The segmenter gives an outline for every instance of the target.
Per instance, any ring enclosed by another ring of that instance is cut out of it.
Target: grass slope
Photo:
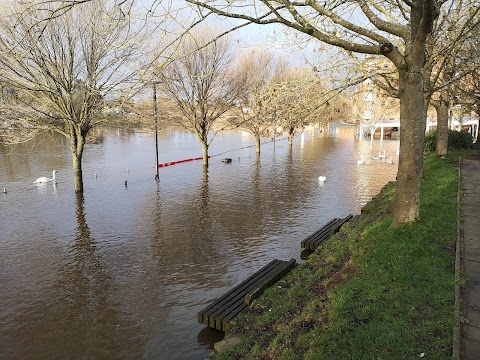
[[[417,359],[424,356],[430,359],[451,359],[454,293],[454,250],[456,235],[456,198],[458,178],[453,154],[447,159],[441,159],[431,156],[425,159],[425,167],[421,190],[421,220],[411,225],[396,228],[390,227],[395,195],[395,183],[390,183],[362,210],[362,214],[353,219],[302,264],[258,299],[250,310],[233,324],[232,332],[243,336],[239,345],[215,356],[220,359]]]

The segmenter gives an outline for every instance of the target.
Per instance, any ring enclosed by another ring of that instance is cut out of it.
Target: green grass
[[[387,184],[378,196],[365,206],[361,215],[354,218],[314,254],[256,301],[251,309],[235,321],[232,332],[242,335],[242,343],[226,352],[215,355],[220,359],[418,359],[422,353],[429,359],[451,359],[454,293],[454,249],[456,237],[456,199],[458,180],[456,165],[458,151],[443,159],[430,156],[426,158],[421,189],[421,217],[419,221],[408,226],[390,227],[395,195],[395,183]]]

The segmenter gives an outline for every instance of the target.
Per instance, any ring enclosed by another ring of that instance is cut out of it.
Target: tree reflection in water
[[[120,308],[119,302],[114,299],[117,285],[107,269],[97,247],[97,241],[92,237],[90,229],[86,221],[84,194],[77,193],[75,198],[77,227],[75,233],[75,239],[69,252],[69,260],[58,283],[57,293],[65,295],[53,310],[53,322],[50,327],[55,329],[56,317],[65,328],[59,329],[48,343],[56,342],[60,352],[67,354],[78,354],[90,358],[120,358],[133,353],[138,349],[138,354],[142,353],[143,344],[139,334],[140,328],[138,320],[132,314],[128,316],[128,309]]]

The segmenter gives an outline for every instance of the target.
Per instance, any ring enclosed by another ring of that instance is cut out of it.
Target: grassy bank
[[[361,215],[354,218],[307,260],[257,301],[251,309],[236,321],[231,332],[243,338],[238,345],[226,352],[217,354],[217,358],[225,359],[416,359],[424,357],[430,359],[451,359],[454,294],[454,249],[456,237],[456,196],[458,183],[456,153],[443,160],[432,156],[426,158],[421,191],[421,220],[414,224],[397,228],[390,227],[395,195],[395,183],[387,184],[378,196],[365,206]]]

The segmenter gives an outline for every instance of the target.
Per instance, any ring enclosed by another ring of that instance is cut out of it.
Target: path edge
[[[462,188],[461,184],[462,180],[461,175],[462,158],[458,158],[458,174],[457,197],[457,234],[455,250],[455,273],[454,277],[455,289],[454,316],[453,336],[452,353],[452,360],[461,360],[461,250],[462,246],[461,215],[461,196]]]

